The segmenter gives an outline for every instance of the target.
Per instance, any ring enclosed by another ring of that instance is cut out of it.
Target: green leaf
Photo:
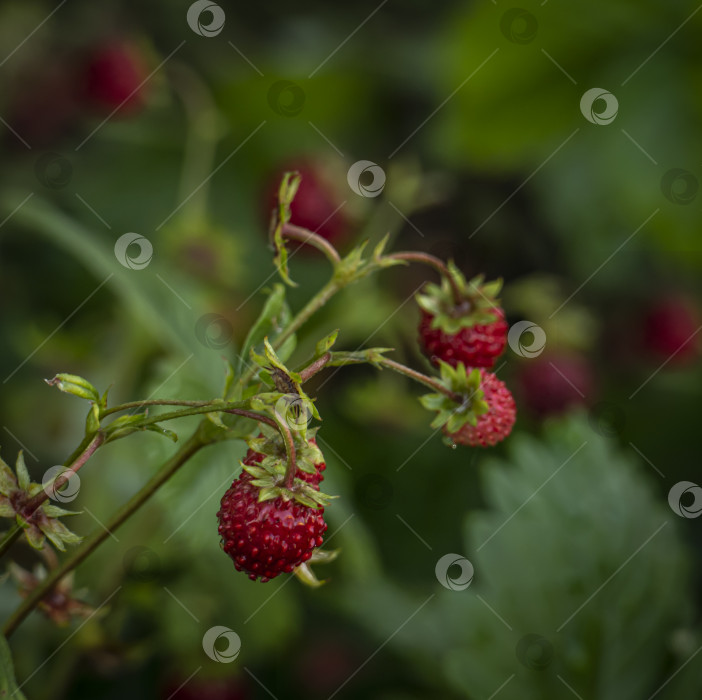
[[[0,698],[5,698],[15,700],[26,700],[25,696],[19,689],[16,681],[11,653],[8,643],[4,636],[0,634]]]
[[[86,435],[91,436],[95,434],[100,428],[100,408],[97,402],[92,404],[86,419]]]
[[[17,490],[18,486],[16,477],[11,468],[0,458],[0,493],[9,496],[11,492]]]
[[[178,442],[178,435],[173,431],[165,428],[160,425],[156,424],[151,424],[144,427],[146,431],[154,432],[166,437],[174,442]],[[206,414],[209,416],[217,415],[219,414]]]
[[[56,386],[60,391],[71,394],[77,397],[100,403],[101,398],[96,388],[89,382],[85,379],[77,375],[61,373],[56,375],[53,379],[44,381],[50,386]]]
[[[278,194],[278,204],[273,216],[273,241],[276,253],[274,258],[274,262],[282,279],[290,286],[298,286],[289,278],[288,263],[288,254],[282,231],[284,224],[290,221],[291,215],[290,207],[301,181],[301,177],[298,173],[286,172],[283,177]]]
[[[22,450],[18,454],[15,467],[18,483],[21,490],[28,491],[31,483],[30,477],[27,469]]]

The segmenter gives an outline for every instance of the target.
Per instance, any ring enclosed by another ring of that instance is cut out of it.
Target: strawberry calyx
[[[441,286],[429,282],[415,298],[419,306],[432,317],[431,329],[439,329],[448,334],[454,334],[465,328],[492,323],[497,320],[500,303],[498,296],[502,287],[502,279],[484,283],[484,275],[479,275],[468,281],[452,260],[447,265],[450,278],[442,275]]]
[[[419,399],[425,409],[438,413],[431,423],[431,428],[439,428],[443,427],[449,432],[455,432],[467,424],[473,426],[477,425],[478,417],[488,412],[489,407],[481,387],[481,374],[479,369],[468,370],[463,363],[459,362],[455,368],[440,359],[439,362],[441,376],[440,383],[447,389],[447,393],[436,392],[424,395]],[[459,403],[446,393],[461,396],[463,401]]]

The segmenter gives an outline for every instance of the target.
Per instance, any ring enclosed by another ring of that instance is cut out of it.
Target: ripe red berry
[[[573,353],[551,353],[537,358],[525,360],[517,376],[520,399],[532,412],[539,416],[562,413],[572,406],[586,403],[592,399],[595,384],[592,369],[584,357]]]
[[[237,570],[246,572],[252,580],[259,579],[264,583],[282,573],[290,573],[297,566],[310,559],[314,549],[322,545],[323,535],[327,528],[323,515],[324,508],[304,505],[293,498],[288,500],[282,496],[259,502],[260,488],[252,483],[254,477],[244,470],[223,496],[218,514],[220,534],[224,551],[231,557]],[[316,474],[308,474],[299,469],[296,476],[318,491],[325,464],[319,463]],[[243,464],[254,465],[262,461],[264,456],[249,449]]]
[[[492,446],[503,440],[510,434],[516,418],[516,405],[512,395],[503,382],[492,373],[480,368],[480,389],[483,393],[483,399],[489,407],[487,412],[477,416],[477,422],[475,426],[466,423],[458,430],[450,433],[444,426],[444,433],[456,443],[472,446]]]
[[[469,367],[481,367],[490,368],[494,366],[496,359],[504,350],[507,339],[508,326],[505,320],[503,310],[499,307],[494,307],[495,320],[487,323],[480,323],[462,328],[455,333],[446,333],[440,327],[432,329],[433,315],[423,310],[419,328],[420,344],[424,352],[434,365],[438,365],[438,359],[442,360],[455,367],[460,362]]]
[[[643,322],[643,340],[646,349],[659,360],[666,360],[670,358],[672,363],[682,365],[695,360],[700,354],[699,330],[701,321],[699,310],[690,299],[680,296],[668,296],[659,300],[648,309]]]
[[[140,51],[133,45],[125,41],[117,40],[95,49],[89,55],[85,65],[84,92],[87,101],[102,111],[111,112],[119,107],[118,115],[130,115],[140,110],[144,103],[144,91],[142,84],[148,74]]]
[[[311,160],[289,163],[278,171],[267,186],[265,198],[265,215],[267,224],[271,211],[276,205],[282,173],[288,171],[297,171],[301,176],[301,182],[291,206],[291,224],[307,229],[334,243],[340,242],[348,232],[350,223],[342,207],[344,201],[334,187],[330,175],[322,164]],[[310,246],[305,245],[302,250],[311,250]]]

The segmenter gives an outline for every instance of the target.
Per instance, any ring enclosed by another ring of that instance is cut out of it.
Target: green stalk
[[[74,569],[96,549],[139,508],[200,449],[214,441],[203,434],[203,423],[182,446],[152,477],[134,496],[118,510],[106,524],[105,529],[101,528],[96,531],[57,568],[50,572],[47,577],[20,605],[7,622],[3,630],[6,637],[10,636],[27,616],[61,579]]]

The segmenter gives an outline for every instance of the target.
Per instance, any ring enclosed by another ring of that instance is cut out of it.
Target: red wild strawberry
[[[643,338],[646,349],[659,360],[666,360],[670,358],[673,363],[683,365],[695,360],[701,354],[698,334],[700,330],[700,312],[692,300],[680,295],[675,296],[671,295],[663,298],[650,307],[644,318]]]
[[[444,391],[425,395],[420,398],[422,405],[429,410],[436,411],[437,415],[431,425],[435,428],[441,427],[447,443],[453,446],[457,443],[473,446],[492,446],[504,439],[510,434],[516,418],[516,408],[514,399],[504,383],[493,374],[482,368],[475,368],[469,371],[461,362],[454,367],[440,360],[441,381]]]
[[[110,112],[119,109],[119,114],[128,115],[137,112],[143,107],[144,97],[142,85],[148,74],[141,52],[133,45],[125,41],[116,40],[93,50],[87,60],[85,67],[85,98],[99,109]]]
[[[450,273],[455,284],[453,286],[445,276],[440,287],[429,283],[417,297],[417,301],[423,312],[419,327],[419,341],[423,351],[437,367],[440,359],[454,367],[460,362],[469,367],[493,367],[497,357],[503,352],[507,339],[508,326],[502,310],[496,297],[501,287],[501,281],[482,284],[482,275],[468,282],[454,265],[449,264]]]
[[[243,461],[244,470],[223,496],[218,514],[220,534],[224,551],[231,557],[237,570],[246,572],[252,580],[267,581],[282,573],[290,573],[299,565],[309,560],[316,548],[321,546],[327,526],[324,520],[324,495],[319,492],[319,483],[323,477],[321,473],[326,466],[314,441],[310,440],[298,449],[298,463],[311,471],[298,468],[294,485],[290,490],[281,485],[281,442],[275,438],[269,437],[249,441],[258,449],[250,449]]]
[[[516,405],[510,390],[493,373],[480,369],[480,385],[479,389],[483,395],[482,400],[486,402],[488,408],[487,412],[478,415],[476,425],[466,423],[455,432],[449,432],[445,425],[444,434],[456,443],[472,446],[493,446],[504,439],[510,434],[516,418]]]
[[[573,406],[586,403],[592,399],[595,384],[591,367],[584,357],[573,353],[552,353],[524,361],[517,378],[520,398],[532,412],[539,416],[559,414]]]

